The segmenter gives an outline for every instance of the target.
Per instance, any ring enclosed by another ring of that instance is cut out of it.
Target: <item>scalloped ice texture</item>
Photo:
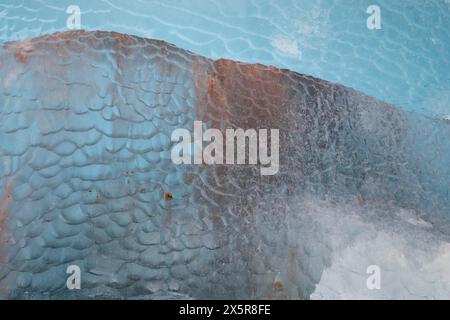
[[[348,275],[365,273],[366,265],[377,264],[402,274],[414,274],[412,285],[406,281],[392,282],[392,290],[384,291],[382,297],[405,297],[422,290],[433,291],[440,282],[440,296],[449,297],[448,274],[442,266],[446,260],[450,230],[448,206],[450,199],[450,124],[404,111],[346,87],[285,70],[224,60],[214,61],[191,53],[164,42],[116,33],[73,31],[8,43],[0,48],[0,178],[0,295],[9,298],[74,298],[78,297],[143,298],[299,298],[349,296],[365,290],[365,281]],[[280,170],[276,176],[260,176],[259,166],[176,166],[170,160],[170,135],[175,128],[192,128],[194,120],[202,120],[209,128],[280,128]],[[73,264],[80,266],[82,273],[82,290],[66,290],[66,267]],[[346,274],[354,282],[341,281]]]
[[[352,87],[369,95],[399,106],[405,110],[437,117],[450,117],[450,111],[450,23],[450,0],[410,0],[406,1],[372,0],[335,1],[331,0],[239,0],[228,1],[218,0],[144,0],[134,1],[114,0],[102,1],[80,0],[0,0],[0,43],[28,38],[60,31],[67,31],[66,21],[69,15],[65,10],[71,5],[78,5],[81,10],[81,24],[83,29],[113,31],[163,40],[212,59],[224,58],[251,63],[260,63],[288,69]],[[381,30],[369,30],[366,25],[368,7],[375,4],[381,8]]]

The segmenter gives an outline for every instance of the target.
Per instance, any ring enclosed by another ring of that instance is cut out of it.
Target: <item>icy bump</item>
[[[6,75],[0,85],[0,227],[2,231],[0,239],[0,295],[9,298],[145,297],[240,298],[294,298],[329,297],[336,291],[340,297],[351,296],[365,289],[365,284],[354,280],[354,286],[337,286],[336,270],[359,268],[375,259],[386,268],[406,266],[407,270],[440,270],[442,278],[448,277],[442,267],[449,233],[450,126],[447,121],[412,114],[348,88],[287,70],[226,60],[210,60],[164,42],[115,33],[71,31],[5,44],[0,50],[0,73]],[[175,128],[192,128],[194,120],[203,121],[208,128],[276,128],[280,130],[280,169],[278,175],[262,177],[255,166],[176,166],[170,160],[171,134]],[[82,271],[82,291],[68,291],[65,286],[66,269],[69,264],[79,265]],[[383,297],[402,298],[410,295],[399,281]],[[433,288],[436,278],[425,275],[421,281],[428,285],[411,287]],[[389,252],[405,256],[403,265],[391,260]],[[393,249],[385,252],[379,248],[393,238]],[[16,57],[17,49],[25,45],[33,50],[20,51],[26,58]],[[422,265],[412,261],[416,253],[422,258]],[[377,247],[373,256],[365,256],[365,251]]]

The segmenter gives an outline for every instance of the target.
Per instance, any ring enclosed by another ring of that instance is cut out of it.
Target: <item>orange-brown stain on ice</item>
[[[279,69],[256,64],[246,64],[224,59],[220,59],[209,64],[202,60],[194,62],[193,68],[194,72],[194,82],[196,93],[196,106],[197,120],[201,120],[206,123],[212,128],[230,127],[247,129],[272,128],[278,128],[286,117],[289,97],[288,88],[286,81]]]
[[[5,183],[4,187],[0,194],[0,270],[0,274],[7,268],[8,260],[7,251],[8,247],[9,235],[8,220],[10,207],[13,200],[12,185],[12,181],[8,178]],[[8,293],[9,289],[6,281],[0,281],[0,297],[4,293]]]
[[[289,83],[279,69],[256,64],[246,64],[224,59],[213,61],[204,58],[194,59],[193,65],[195,94],[195,120],[202,121],[210,128],[220,129],[224,135],[226,129],[276,129],[283,127],[289,115]],[[233,168],[229,166],[217,166],[215,169],[218,176],[225,177]]]
[[[114,46],[115,52],[115,58],[118,69],[121,70],[123,69],[123,61],[126,55],[126,54],[131,53],[131,49],[132,50],[129,46],[135,42],[132,36],[126,35],[128,34],[113,33],[114,38],[115,42]],[[122,80],[122,76],[120,74],[119,76],[119,80]]]
[[[164,195],[164,199],[167,201],[171,201],[173,198],[173,194],[170,192],[165,192]]]
[[[273,283],[273,287],[276,292],[280,292],[284,290],[284,286],[282,282],[281,281],[277,281]]]
[[[17,44],[15,50],[15,59],[20,62],[24,64],[28,63],[29,61],[29,55],[33,50],[33,45],[28,41],[24,41]]]
[[[3,191],[1,195],[0,202],[0,263],[6,262],[5,261],[4,249],[8,240],[8,227],[7,223],[9,214],[9,210],[11,203],[13,199],[12,190],[12,184],[11,180],[7,180]]]
[[[286,126],[290,114],[292,82],[282,71],[274,67],[269,67],[258,64],[247,64],[224,59],[214,61],[203,58],[195,58],[192,63],[193,81],[195,92],[195,112],[194,119],[203,122],[209,128],[219,129],[224,136],[227,129],[280,129]],[[239,166],[219,165],[214,167],[205,166],[206,173],[216,185],[217,190],[225,194],[231,194],[236,193],[230,181],[243,178],[234,175],[238,174]],[[215,201],[225,204],[228,200],[226,196],[217,195]],[[280,144],[284,143],[282,133],[280,139]],[[228,150],[224,149],[224,160]],[[249,210],[252,204],[247,203]]]

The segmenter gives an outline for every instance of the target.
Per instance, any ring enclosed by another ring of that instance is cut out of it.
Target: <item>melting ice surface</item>
[[[182,172],[167,164],[167,140],[171,126],[195,119],[204,104],[192,90],[203,83],[183,64],[191,60],[182,53],[170,72],[135,73],[139,60],[120,60],[106,43],[104,56],[88,55],[83,58],[86,64],[65,75],[62,60],[54,74],[72,84],[69,100],[60,82],[46,79],[46,74],[26,72],[43,68],[27,50],[26,41],[18,55],[10,54],[3,67],[1,106],[2,216],[7,206],[10,243],[1,259],[0,288],[11,297],[71,296],[64,289],[66,264],[76,263],[89,272],[82,282],[88,285],[81,295],[176,297],[367,298],[446,298],[450,297],[449,199],[449,123],[398,112],[343,89],[336,89],[336,96],[329,95],[330,86],[303,77],[292,81],[321,89],[299,89],[291,84],[276,94],[290,98],[288,104],[305,112],[291,117],[299,122],[267,118],[267,114],[254,115],[291,130],[287,137],[305,137],[298,148],[291,146],[284,173],[273,182],[236,178],[240,193],[210,172]],[[223,57],[284,67],[350,86],[409,111],[445,118],[449,111],[449,2],[444,1],[380,2],[383,30],[370,32],[366,26],[368,0],[346,4],[330,1],[197,1],[138,1],[125,5],[120,1],[80,2],[83,28],[120,31],[169,41],[183,48],[213,58]],[[0,7],[3,24],[0,31],[2,42],[65,30],[66,8],[72,1],[6,1]],[[250,88],[253,77],[279,83],[278,75],[251,74],[250,79],[234,79],[236,68],[219,64],[214,66],[235,82],[244,81]],[[376,264],[382,269],[381,290],[367,290],[367,266]],[[104,101],[99,100],[76,84],[94,66],[100,69],[90,83]],[[117,92],[120,81],[143,84],[136,92]],[[147,66],[158,70],[158,54],[153,53],[143,59]],[[171,211],[161,195],[168,188],[175,194]],[[229,177],[248,177],[248,172],[230,168]],[[227,202],[220,197],[231,191],[239,200]],[[222,211],[209,211],[212,202],[221,200]],[[117,79],[114,70],[120,63],[125,79]],[[39,108],[29,117],[20,112],[29,108]],[[225,96],[235,91],[231,84],[225,84]],[[207,71],[200,69],[200,79],[210,79]],[[267,106],[280,106],[279,101],[269,101]],[[141,115],[154,124],[140,123]],[[216,107],[223,107],[221,100],[212,101]],[[114,79],[112,89],[104,78]],[[342,97],[356,102],[356,109]],[[341,107],[349,113],[335,114]],[[180,110],[186,113],[186,120],[179,116]],[[238,126],[239,117],[229,120]],[[240,288],[226,286],[236,282]],[[336,122],[344,127],[337,131]]]

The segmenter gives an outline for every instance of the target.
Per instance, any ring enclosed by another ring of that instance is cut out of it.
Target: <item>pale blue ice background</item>
[[[223,57],[248,62],[257,62],[286,68],[349,86],[408,110],[435,116],[450,116],[450,0],[282,0],[166,0],[162,1],[126,0],[0,0],[0,42],[66,30],[67,8],[70,4],[78,5],[82,10],[81,24],[84,29],[112,30],[152,38],[162,39],[181,47],[212,58]],[[366,27],[367,7],[373,3],[381,7],[382,30],[370,30]]]

